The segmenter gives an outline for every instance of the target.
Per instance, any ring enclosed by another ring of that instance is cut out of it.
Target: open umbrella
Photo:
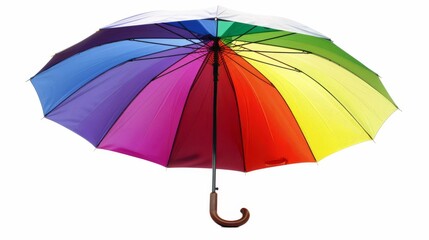
[[[135,156],[168,167],[193,167],[212,168],[213,180],[210,201],[210,214],[214,221],[223,226],[234,227],[244,224],[249,218],[249,212],[244,207],[242,219],[234,221],[224,220],[217,215],[216,169],[226,169],[247,172],[264,168],[302,162],[315,162],[345,147],[374,138],[381,125],[397,108],[376,74],[334,44],[330,39],[307,27],[287,19],[246,14],[221,7],[200,11],[163,11],[144,13],[108,25],[82,41],[56,54],[31,80],[38,94],[45,117],[58,123],[80,135],[96,147]]]

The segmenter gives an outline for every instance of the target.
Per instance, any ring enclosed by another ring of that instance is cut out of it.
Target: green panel
[[[275,32],[247,34],[240,37],[239,41],[264,44],[275,46],[284,47],[306,51],[330,60],[343,67],[359,77],[387,98],[391,102],[395,104],[393,100],[390,96],[381,82],[377,74],[376,74],[350,55],[341,49],[328,39],[319,38],[302,34],[290,33],[283,31],[277,31]],[[246,43],[242,45],[245,47]]]
[[[280,30],[275,30],[270,28],[257,26],[237,22],[233,22],[220,20],[218,22],[218,36],[225,40],[229,38],[230,39],[235,39],[233,38],[244,34],[251,34],[267,32],[271,32],[275,31],[277,32]]]
[[[226,32],[231,26],[232,24],[233,26],[234,22],[224,21],[220,21],[220,20],[216,23],[218,23],[218,28],[217,32],[219,38],[220,37],[226,36]]]

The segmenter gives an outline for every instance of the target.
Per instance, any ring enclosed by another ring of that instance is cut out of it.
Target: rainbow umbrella
[[[316,162],[341,149],[374,138],[381,125],[397,108],[376,74],[337,46],[328,38],[317,32],[296,22],[282,18],[246,14],[221,7],[199,11],[161,11],[144,13],[108,25],[82,41],[56,54],[31,80],[40,100],[45,117],[60,124],[78,134],[98,148],[114,151],[140,158],[168,167],[187,167],[212,168],[213,180],[210,201],[210,213],[214,221],[223,226],[240,226],[249,219],[249,212],[242,208],[243,218],[233,221],[224,220],[217,215],[216,169],[226,169],[247,172],[264,168],[302,162]]]

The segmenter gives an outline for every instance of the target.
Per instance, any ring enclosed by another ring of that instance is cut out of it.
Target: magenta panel
[[[128,107],[110,130],[99,146],[101,148],[119,152],[141,158],[166,166],[170,153],[184,104],[196,75],[205,58],[195,58],[199,56],[194,54],[186,57],[165,71],[167,73],[173,70],[174,71],[152,81],[134,100]]]

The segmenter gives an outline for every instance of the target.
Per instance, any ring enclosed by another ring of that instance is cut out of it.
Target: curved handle
[[[215,192],[211,192],[210,197],[210,214],[213,221],[223,227],[238,227],[244,224],[248,221],[250,217],[250,213],[249,212],[245,207],[240,210],[242,214],[242,215],[241,219],[229,221],[231,220],[225,220],[218,216],[217,211],[217,193]]]

